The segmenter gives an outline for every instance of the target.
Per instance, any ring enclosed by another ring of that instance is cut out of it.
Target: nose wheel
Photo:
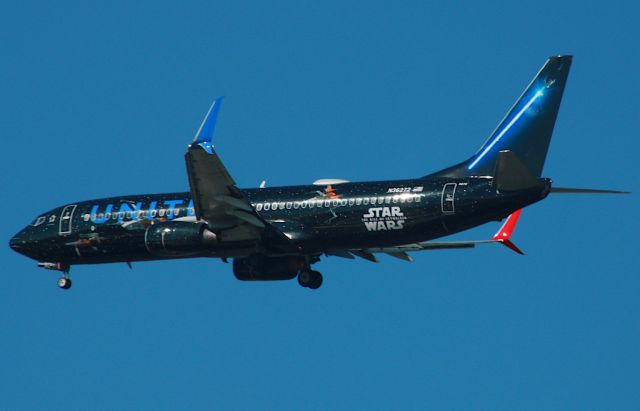
[[[59,278],[57,282],[58,287],[62,289],[67,290],[72,287],[72,282],[70,278],[66,276],[63,276]]]
[[[323,281],[323,277],[321,273],[317,271],[311,270],[302,270],[298,275],[298,283],[303,287],[313,289],[317,289],[321,286]]]
[[[72,287],[72,282],[70,278],[69,279],[70,266],[68,263],[54,262],[39,262],[37,267],[45,268],[43,269],[58,271],[62,273],[62,276],[58,279],[57,284],[59,288],[67,290]]]

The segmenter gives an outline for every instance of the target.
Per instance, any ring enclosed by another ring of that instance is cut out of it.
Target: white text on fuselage
[[[375,207],[369,208],[367,213],[362,216],[362,221],[368,231],[375,231],[398,230],[403,229],[406,218],[400,207],[395,206],[393,207]]]

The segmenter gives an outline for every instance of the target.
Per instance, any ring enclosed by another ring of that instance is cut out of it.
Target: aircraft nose
[[[23,230],[22,230],[10,239],[9,244],[10,248],[17,252],[23,254],[27,244],[27,240],[24,228]]]

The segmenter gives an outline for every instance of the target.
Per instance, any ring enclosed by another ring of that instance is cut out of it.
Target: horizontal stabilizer
[[[603,189],[597,189],[575,188],[570,188],[552,187],[549,193],[566,194],[630,194],[630,192],[624,191],[613,190]]]

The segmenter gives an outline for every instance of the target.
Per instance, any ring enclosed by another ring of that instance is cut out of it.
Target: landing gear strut
[[[323,277],[321,273],[317,271],[311,270],[302,270],[298,275],[298,282],[302,287],[306,287],[312,289],[317,289],[321,286],[323,281]]]

